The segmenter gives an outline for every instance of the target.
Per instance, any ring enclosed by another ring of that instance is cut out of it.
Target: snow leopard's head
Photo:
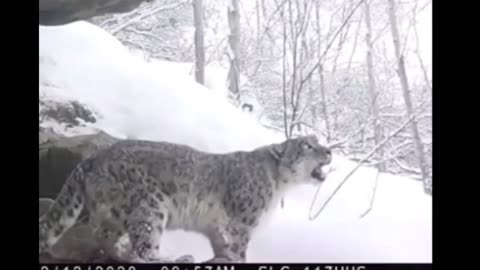
[[[332,160],[332,153],[330,149],[319,144],[316,136],[312,135],[307,135],[287,140],[280,144],[272,145],[270,151],[272,155],[278,162],[279,170],[282,175],[283,181],[294,182],[311,182],[312,178],[316,180],[315,182],[323,182],[327,176],[325,166],[330,164]]]

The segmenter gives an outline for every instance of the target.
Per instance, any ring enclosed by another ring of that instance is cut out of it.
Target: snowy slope
[[[60,27],[40,27],[40,95],[49,100],[62,102],[74,100],[84,104],[96,114],[98,121],[80,130],[76,127],[68,128],[49,121],[41,123],[66,134],[91,132],[95,129],[101,129],[119,137],[128,137],[184,143],[205,151],[222,152],[244,149],[248,150],[264,144],[281,140],[282,136],[261,127],[254,119],[231,106],[223,97],[196,83],[176,66],[166,62],[147,63],[141,58],[132,54],[107,32],[87,23],[80,22]],[[315,190],[311,187],[300,187],[287,195],[285,209],[279,209],[268,223],[261,227],[254,236],[248,254],[250,261],[260,262],[300,262],[304,261],[317,262],[431,262],[432,246],[431,197],[425,195],[419,182],[390,175],[381,175],[374,208],[365,218],[359,219],[360,214],[367,208],[373,183],[375,179],[375,170],[363,168],[354,175],[317,220],[309,222],[308,211]],[[175,256],[191,253],[199,260],[207,259],[212,254],[206,238],[191,233],[171,232],[165,236],[161,250],[167,255]],[[355,164],[339,157],[334,157],[336,170],[324,185],[317,207],[325,200],[328,195]]]
[[[251,148],[271,141],[272,134],[258,126],[251,116],[239,112],[236,108],[225,102],[224,97],[196,83],[187,75],[182,72],[174,72],[179,66],[165,67],[165,62],[157,62],[147,63],[141,58],[132,54],[115,39],[106,32],[90,24],[79,22],[63,27],[40,27],[40,55],[42,59],[40,69],[40,94],[54,100],[74,99],[89,106],[101,119],[93,126],[120,137],[131,137],[189,143],[200,149],[210,151],[229,151],[241,148]],[[58,86],[54,87],[42,85],[43,81]]]

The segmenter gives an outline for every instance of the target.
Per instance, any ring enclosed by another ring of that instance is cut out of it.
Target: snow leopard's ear
[[[272,157],[278,162],[284,163],[286,162],[290,162],[291,156],[294,155],[295,150],[296,140],[287,140],[282,143],[278,144],[274,144],[270,147],[269,151]]]
[[[283,144],[274,144],[269,148],[269,152],[272,157],[277,161],[280,161],[282,158],[284,150]]]
[[[286,154],[289,143],[288,139],[287,141],[283,142],[284,143],[272,144],[269,148],[269,152],[272,157],[278,162],[279,162],[283,159],[284,159],[285,154]]]

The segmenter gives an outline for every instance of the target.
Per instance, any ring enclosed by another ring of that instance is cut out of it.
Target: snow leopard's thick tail
[[[39,254],[48,253],[50,249],[62,236],[67,230],[73,226],[83,210],[85,203],[85,186],[83,180],[83,176],[84,174],[80,164],[75,168],[66,181],[55,201],[43,216],[39,217]]]

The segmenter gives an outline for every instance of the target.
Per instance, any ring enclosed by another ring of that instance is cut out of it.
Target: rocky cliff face
[[[70,137],[66,137],[56,133],[50,129],[40,128],[39,133],[40,140],[39,149],[39,197],[55,198],[69,175],[74,168],[79,162],[95,152],[109,146],[118,141],[118,139],[102,132],[90,135],[83,135]]]
[[[51,129],[39,127],[39,216],[45,213],[54,201],[53,200],[58,194],[70,173],[79,162],[95,152],[109,146],[117,141],[117,139],[105,133],[101,132],[96,134],[67,137],[56,133]],[[93,232],[85,223],[87,217],[85,212],[79,219],[76,226],[68,231],[53,248],[52,253],[53,257],[47,256],[40,256],[39,260],[43,263],[66,262],[86,262],[94,259],[102,261],[100,250],[95,241]]]
[[[55,199],[69,175],[76,165],[84,159],[94,153],[111,145],[120,140],[102,132],[89,135],[83,135],[68,137],[56,133],[51,129],[39,127],[39,216],[43,215],[54,202]],[[95,240],[94,233],[86,222],[88,219],[87,211],[82,214],[74,227],[68,231],[52,249],[52,256],[43,255],[38,258],[41,263],[96,262],[105,262],[108,258],[102,257],[102,253]]]
[[[150,0],[39,0],[39,25],[52,26],[67,24],[79,20],[86,20],[94,17],[112,13],[121,13],[128,12],[138,7],[142,3],[152,1]]]

